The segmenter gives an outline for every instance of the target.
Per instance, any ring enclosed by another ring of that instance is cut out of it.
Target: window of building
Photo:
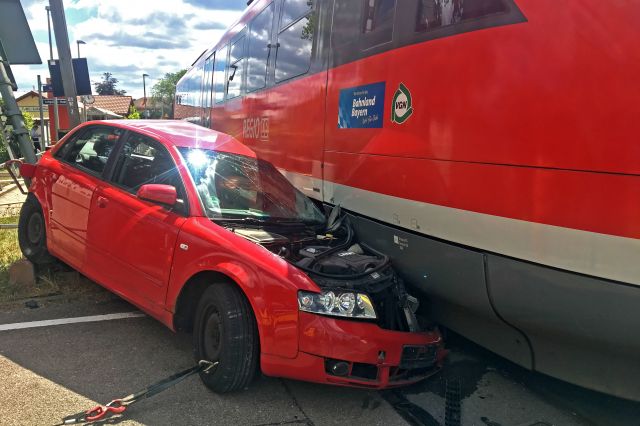
[[[247,82],[247,92],[251,92],[265,87],[269,59],[271,51],[271,37],[272,29],[274,4],[272,2],[251,22],[249,31],[248,48]]]
[[[508,8],[503,0],[419,0],[417,18],[416,31],[421,32],[429,31],[434,29],[496,14],[508,11]]]
[[[364,0],[364,10],[362,24],[362,32],[371,39],[368,45],[373,46],[391,41],[393,34],[393,29],[395,14],[396,0]]]
[[[278,40],[275,70],[275,78],[276,82],[281,82],[306,73],[310,67],[315,27],[315,13],[311,11],[312,1],[294,0],[286,0],[284,4],[283,9]],[[293,17],[306,11],[306,15],[303,16],[296,21],[293,21]],[[283,25],[283,22],[294,22],[288,26]],[[303,12],[302,5],[306,6]]]
[[[229,60],[229,68],[227,76],[228,81],[227,86],[227,99],[231,99],[240,96],[242,93],[242,87],[245,63],[244,58],[244,48],[245,36],[242,36],[234,42],[231,46]]]
[[[123,131],[120,129],[108,127],[90,127],[76,135],[64,144],[56,154],[57,158],[87,171],[93,174],[100,175],[102,174],[119,138]]]
[[[227,60],[228,46],[225,46],[216,52],[216,60],[214,66],[214,97],[215,103],[220,103],[224,101],[225,87],[225,73]]]

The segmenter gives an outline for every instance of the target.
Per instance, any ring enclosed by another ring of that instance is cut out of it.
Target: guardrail
[[[2,196],[5,185],[8,182],[13,182],[22,194],[28,194],[28,189],[23,179],[19,174],[19,165],[22,164],[23,158],[10,160],[0,164],[0,170],[4,169],[8,172],[12,179],[4,179],[0,180],[0,196]],[[12,214],[9,216],[14,216],[18,214],[24,201],[20,201],[18,202],[10,202],[0,203],[0,211],[2,212],[1,216],[7,216],[4,212],[5,209],[10,210]],[[0,224],[0,229],[14,229],[18,228],[18,223],[12,224]]]

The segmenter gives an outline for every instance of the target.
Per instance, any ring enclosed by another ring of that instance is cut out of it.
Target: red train
[[[370,245],[389,254],[412,286],[428,296],[432,315],[442,324],[520,365],[579,385],[640,401],[640,165],[640,48],[640,3],[631,1],[487,0],[257,0],[214,46],[202,54],[177,86],[175,116],[231,134],[278,167],[298,188],[322,203],[339,204],[353,215],[358,234]]]

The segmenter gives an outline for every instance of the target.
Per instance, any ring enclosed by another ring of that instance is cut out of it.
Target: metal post
[[[53,99],[54,103],[53,105],[54,119],[54,131],[55,135],[54,135],[56,143],[58,141],[59,127],[60,127],[59,120],[59,113],[57,99],[54,95]]]
[[[143,99],[144,113],[144,117],[147,118],[149,117],[147,107],[146,87],[146,83],[145,78],[148,77],[149,77],[149,75],[145,73],[143,73]]]
[[[65,96],[67,100],[67,107],[71,128],[74,128],[81,124],[77,101],[77,94],[71,54],[65,15],[62,0],[50,0],[50,6],[55,38],[58,50],[59,62]]]
[[[26,162],[35,164],[37,160],[29,134],[25,126],[22,114],[18,107],[16,100],[14,96],[10,80],[6,68],[9,64],[3,57],[0,57],[0,93],[4,101],[6,114],[13,128],[14,133],[17,137],[22,156],[24,157]]]
[[[38,90],[39,98],[38,97],[39,102],[40,124],[40,141],[41,151],[47,146],[44,140],[44,114],[43,109],[42,88],[41,77],[39,74],[37,77]]]
[[[45,8],[47,12],[48,28],[49,50],[50,48],[50,60],[53,60],[53,50],[51,32],[51,25],[50,12],[50,8],[51,7],[47,6]]]
[[[58,108],[57,99],[54,95],[53,113],[54,117],[53,116],[54,122],[53,120],[54,126],[54,133],[51,139],[51,141],[55,140],[56,142],[58,141],[59,125]],[[50,54],[50,61],[54,60],[53,54],[53,50],[51,30],[51,26],[50,7],[46,6],[45,8],[47,12],[48,30],[48,34]]]

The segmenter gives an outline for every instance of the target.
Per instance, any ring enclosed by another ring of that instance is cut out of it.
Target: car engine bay
[[[324,306],[338,306],[333,312],[326,314],[369,320],[374,319],[381,328],[398,331],[416,332],[421,330],[415,313],[419,305],[418,299],[408,294],[403,281],[394,270],[388,257],[365,244],[357,241],[347,215],[337,206],[329,212],[324,229],[316,229],[310,226],[291,226],[285,225],[253,227],[233,226],[228,229],[248,240],[260,245],[302,270],[322,289],[323,293],[315,303]],[[371,315],[356,315],[359,306],[365,310],[369,301],[375,313]],[[312,310],[316,313],[324,313]]]

